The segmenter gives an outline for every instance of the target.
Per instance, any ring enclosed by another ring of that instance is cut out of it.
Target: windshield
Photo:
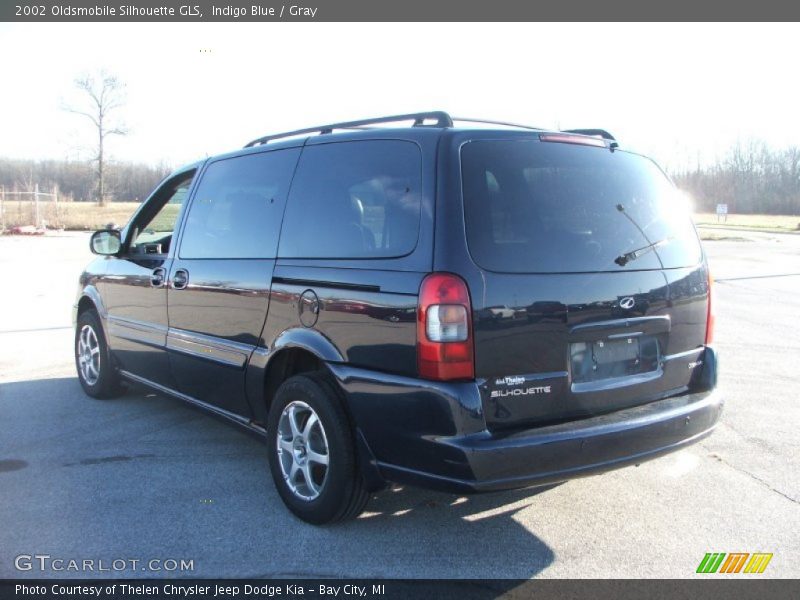
[[[563,143],[547,143],[536,140],[482,140],[464,144],[461,153],[463,192],[468,243],[473,260],[484,269],[501,272],[549,273],[612,271],[670,268],[695,265],[702,259],[700,245],[685,204],[672,184],[651,160],[631,153]],[[617,260],[649,245],[652,250],[637,255],[634,260]]]

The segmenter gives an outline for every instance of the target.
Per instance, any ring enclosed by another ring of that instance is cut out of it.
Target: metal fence
[[[41,191],[38,184],[34,184],[32,191],[21,191],[15,188],[10,190],[4,186],[0,186],[0,230],[5,230],[8,220],[13,219],[17,223],[24,223],[39,228],[46,227],[50,220],[59,221],[59,200],[58,189],[55,185],[50,192]]]

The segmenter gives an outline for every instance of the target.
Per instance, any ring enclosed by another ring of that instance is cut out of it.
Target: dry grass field
[[[61,202],[57,204],[50,202],[39,202],[40,218],[47,222],[47,228],[75,230],[93,230],[103,228],[110,222],[120,226],[125,224],[139,204],[135,202],[113,202],[104,207],[99,207],[95,203],[85,202]],[[17,226],[35,225],[35,209],[33,201],[5,201],[3,205],[3,222],[6,229]]]

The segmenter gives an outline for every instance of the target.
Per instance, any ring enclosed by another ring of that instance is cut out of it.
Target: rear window
[[[279,253],[280,257],[334,259],[399,257],[410,253],[416,247],[420,218],[421,179],[421,155],[419,147],[411,142],[395,140],[371,140],[333,143],[306,147],[301,156],[290,194],[281,235]]]
[[[461,158],[466,227],[470,252],[475,262],[484,269],[501,272],[552,273],[611,271],[669,268],[694,265],[701,259],[701,249],[688,212],[673,185],[651,160],[631,153],[577,145],[534,141],[484,141],[469,142],[462,147]],[[633,257],[628,253],[644,249]],[[644,247],[657,244],[650,252]]]

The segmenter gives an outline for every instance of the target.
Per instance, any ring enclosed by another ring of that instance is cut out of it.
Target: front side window
[[[181,259],[246,258],[274,258],[286,196],[299,153],[299,149],[286,149],[234,157],[214,162],[205,170],[189,209],[181,243],[180,254]]]
[[[289,258],[319,258],[332,259],[400,257],[410,253],[416,247],[420,218],[421,185],[421,154],[418,146],[411,142],[395,140],[372,140],[366,141],[332,143],[306,147],[301,157],[286,210],[278,255]]]
[[[173,238],[178,217],[182,206],[186,198],[195,172],[193,171],[172,181],[168,182],[157,191],[155,196],[151,201],[154,208],[145,212],[134,226],[129,251],[133,254],[167,254]]]

